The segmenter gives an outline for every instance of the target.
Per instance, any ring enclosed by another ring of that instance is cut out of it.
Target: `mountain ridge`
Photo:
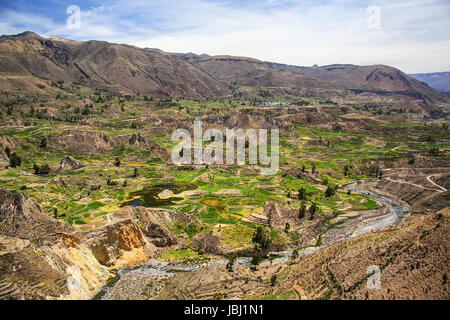
[[[383,65],[363,66],[348,64],[334,64],[326,66],[303,67],[263,61],[248,57],[238,57],[226,55],[215,56],[164,52],[158,49],[143,49],[128,45],[93,40],[87,41],[76,41],[53,36],[45,38],[35,33],[28,31],[20,34],[0,37],[0,72],[23,75],[31,74],[42,79],[70,81],[92,87],[108,89],[124,94],[143,94],[158,97],[177,97],[201,100],[231,97],[234,86],[273,88],[299,96],[312,91],[325,98],[343,96],[347,90],[363,97],[368,95],[380,99],[386,96],[414,109],[427,113],[439,113],[440,105],[449,103],[449,96],[406,74],[395,68]]]
[[[420,81],[427,83],[430,87],[450,93],[450,71],[445,72],[424,73],[410,74],[408,75]]]

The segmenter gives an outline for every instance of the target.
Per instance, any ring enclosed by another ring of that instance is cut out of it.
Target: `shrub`
[[[109,186],[113,186],[117,185],[117,182],[112,180],[108,178],[107,181],[107,185]]]
[[[10,167],[14,168],[22,166],[21,165],[22,161],[21,157],[19,157],[15,152],[11,154],[10,159]]]
[[[285,232],[288,233],[290,229],[290,225],[291,224],[287,223],[285,225]]]
[[[325,194],[326,197],[331,197],[335,195],[336,189],[335,187],[328,186],[326,191]]]
[[[226,267],[229,272],[232,272],[233,270],[233,266],[235,262],[236,258],[237,260],[237,255],[238,254],[235,253],[231,254],[228,258],[228,262],[226,266]]]
[[[298,249],[294,249],[296,250],[293,250],[292,254],[291,259],[294,261],[298,259],[299,255]]]
[[[39,147],[40,148],[42,149],[47,147],[47,139],[46,137],[42,137],[40,142]]]
[[[344,176],[348,176],[349,172],[349,167],[350,166],[346,165],[344,167]]]
[[[40,166],[36,164],[35,163],[33,167],[35,171],[35,174],[40,175],[48,175],[50,172],[50,168],[48,164],[46,164],[40,167]]]
[[[432,156],[436,156],[439,155],[440,151],[438,147],[432,147],[429,151],[429,152]]]
[[[298,194],[298,199],[301,200],[306,200],[307,194],[306,196],[306,191],[304,187],[303,187],[299,189]]]
[[[272,276],[270,282],[272,287],[276,284],[277,280],[277,275],[275,274],[273,275]]]
[[[260,264],[260,263],[262,259],[260,253],[257,251],[255,251],[252,256],[251,264],[253,265],[253,269],[255,270],[257,265]]]

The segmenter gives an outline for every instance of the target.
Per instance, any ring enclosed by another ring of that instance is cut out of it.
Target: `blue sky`
[[[104,1],[100,0],[64,1],[49,0],[29,1],[18,0],[0,1],[0,34],[14,34],[30,30],[45,36],[55,35],[77,40],[102,40],[144,47],[158,48],[172,52],[193,52],[199,54],[248,56],[263,60],[306,66],[339,63],[350,63],[362,65],[379,64],[391,65],[409,73],[450,71],[450,0],[399,0],[395,1],[381,0],[364,1],[342,0],[248,0],[244,1],[230,0],[127,0]],[[79,29],[68,29],[66,22],[70,15],[66,11],[71,4],[81,8],[81,23]]]

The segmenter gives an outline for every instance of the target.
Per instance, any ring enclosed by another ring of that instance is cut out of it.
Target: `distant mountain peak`
[[[27,31],[14,35],[2,35],[0,38],[29,38],[40,39],[44,39],[43,37],[31,31]]]

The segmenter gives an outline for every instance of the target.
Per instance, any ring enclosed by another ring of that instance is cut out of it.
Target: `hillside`
[[[267,62],[245,57],[219,56],[167,53],[157,49],[142,49],[128,45],[116,44],[100,41],[76,41],[55,37],[44,38],[32,32],[26,32],[13,36],[1,36],[0,41],[0,64],[1,80],[7,76],[9,81],[0,81],[0,88],[4,90],[12,87],[11,82],[15,80],[15,86],[27,90],[36,90],[28,81],[12,79],[17,76],[77,83],[92,88],[99,88],[127,95],[145,95],[155,97],[171,97],[201,100],[229,97],[238,95],[249,100],[264,100],[269,96],[287,97],[302,96],[340,100],[351,93],[359,101],[389,101],[394,103],[396,109],[403,109],[427,116],[437,117],[442,115],[442,110],[449,102],[449,97],[442,93],[392,67],[379,65],[373,66],[335,65],[319,67],[300,67]],[[255,93],[252,88],[260,90]]]
[[[202,57],[190,54],[191,55],[177,55],[177,57],[184,59],[203,70],[215,78],[229,82],[239,82],[243,85],[248,86],[275,87],[299,88],[318,89],[334,89],[337,87],[326,81],[323,81],[314,77],[302,74],[297,74],[287,70],[278,69],[265,62],[250,58],[241,57],[225,56]]]
[[[313,91],[318,95],[324,97],[330,97],[330,91],[341,91],[345,90],[354,94],[361,99],[391,99],[397,103],[399,107],[414,110],[418,112],[424,111],[436,114],[440,112],[442,105],[448,103],[448,96],[409,76],[399,70],[392,67],[382,65],[368,66],[344,65],[334,65],[318,67],[301,67],[261,61],[249,58],[223,56],[207,57],[190,54],[185,55],[177,54],[175,56],[183,59],[198,67],[214,77],[231,83],[236,82],[245,86],[288,88],[297,93],[303,94],[307,91]]]
[[[420,81],[427,83],[430,87],[441,90],[445,91],[450,92],[450,72],[440,72],[436,73],[428,73],[414,74],[410,74],[410,76]]]
[[[154,50],[144,50],[129,46],[96,41],[79,42],[59,39],[55,40],[45,39],[34,33],[27,32],[16,36],[8,36],[0,38],[0,69],[2,73],[17,75],[33,75],[37,77],[55,81],[63,81],[76,82],[94,88],[98,87],[120,92],[126,94],[142,94],[158,97],[185,97],[199,99],[228,95],[228,89],[221,83],[204,72],[181,60]]]
[[[222,266],[213,266],[189,273],[180,273],[170,279],[168,283],[161,291],[156,299],[212,299],[219,296],[227,299],[302,300],[375,300],[448,299],[448,242],[442,241],[448,233],[448,209],[438,213],[408,217],[400,226],[383,231],[370,233],[320,250],[297,261],[284,264],[266,264],[254,272],[244,267],[235,267],[232,273]],[[367,288],[367,267],[376,264],[381,270],[381,288],[374,290]],[[272,279],[277,279],[272,286]]]

